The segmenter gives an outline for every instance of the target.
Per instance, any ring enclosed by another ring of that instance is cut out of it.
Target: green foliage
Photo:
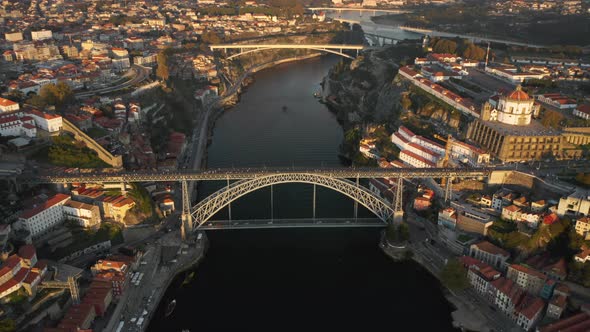
[[[199,8],[199,12],[202,14],[213,15],[240,15],[248,13],[256,14],[260,14],[283,17],[292,17],[296,15],[301,15],[306,11],[301,1],[291,0],[271,0],[266,3],[266,6],[255,7],[251,6],[245,6],[243,2],[237,5],[239,6],[215,7],[211,7]]]
[[[49,148],[47,157],[49,162],[54,165],[68,167],[91,168],[99,168],[108,167],[108,165],[99,158],[94,151],[84,146],[83,143],[79,143],[67,136],[57,136],[53,138],[53,145]]]
[[[534,87],[548,89],[552,89],[557,87],[557,85],[553,80],[549,78],[544,78],[546,79],[530,79],[525,81],[524,84],[525,87]]]
[[[457,43],[451,40],[445,39],[438,39],[433,45],[433,51],[437,53],[447,53],[454,54],[457,50]]]
[[[378,126],[375,130],[371,135],[371,137],[376,139],[376,149],[380,152],[381,156],[388,160],[392,160],[396,159],[399,155],[400,151],[398,147],[391,142],[391,136],[387,131],[384,126]]]
[[[116,26],[128,24],[126,23],[140,23],[141,19],[124,15],[125,14],[122,14],[118,15],[113,15],[109,18],[109,22]]]
[[[201,35],[201,41],[206,44],[218,44],[222,42],[222,40],[220,36],[214,31],[209,30],[207,31]]]
[[[511,221],[501,220],[495,222],[490,229],[488,235],[493,242],[502,247],[511,250],[522,250],[530,252],[537,250],[546,250],[557,256],[565,256],[570,255],[574,252],[567,247],[571,247],[569,233],[569,222],[565,220],[561,220],[551,225],[541,224],[536,232],[530,237],[518,232],[516,223]]]
[[[112,245],[123,242],[122,228],[118,225],[113,223],[102,223],[99,229],[94,234],[94,240],[97,243],[106,241],[111,239]]]
[[[168,59],[168,55],[166,51],[164,51],[166,50],[159,52],[157,56],[157,63],[156,76],[165,81],[168,80],[169,76]]]
[[[40,109],[44,109],[47,105],[45,99],[40,96],[36,94],[33,94],[30,98],[26,100],[26,103]]]
[[[515,249],[527,242],[529,239],[526,235],[522,234],[517,231],[517,225],[513,222],[503,220],[495,221],[489,231],[488,235],[492,241],[498,245],[507,249]]]
[[[14,292],[9,295],[8,294],[8,299],[11,304],[17,304],[22,303],[27,300],[28,296],[24,288],[22,286],[21,288]]]
[[[463,58],[481,61],[485,59],[486,51],[483,49],[471,43],[469,43],[463,52]]]
[[[409,228],[407,224],[403,222],[398,225],[390,224],[389,224],[386,230],[386,236],[388,241],[392,243],[401,243],[406,241],[409,240]]]
[[[590,287],[590,264],[586,263],[581,263],[574,261],[569,264],[568,269],[569,273],[567,278],[572,281],[580,284],[585,287]]]
[[[377,80],[371,72],[367,70],[360,68],[356,68],[355,70],[351,71],[351,75],[354,81],[367,83],[369,88],[374,87],[377,81]]]
[[[94,139],[100,138],[105,136],[109,135],[110,132],[104,129],[96,127],[92,127],[94,128],[89,128],[86,132],[87,135]]]
[[[132,183],[132,189],[128,194],[134,199],[137,204],[137,209],[142,213],[151,216],[153,211],[153,203],[149,194],[147,190],[141,185],[136,183]]]
[[[378,166],[378,163],[376,159],[369,158],[357,151],[356,151],[353,156],[352,160],[354,165],[356,166],[363,167],[374,167]]]
[[[585,287],[590,287],[590,264],[586,263],[580,263],[575,261],[569,264],[569,272],[568,279],[584,286]]]
[[[443,284],[449,289],[455,291],[466,289],[469,285],[467,277],[467,271],[458,259],[454,258],[450,259],[440,272],[440,279]]]
[[[462,79],[450,78],[450,81],[465,88],[475,92],[480,93],[483,91],[480,87],[468,81]]]
[[[560,128],[560,123],[564,120],[564,116],[558,112],[553,110],[546,109],[542,116],[541,123],[546,127],[556,128]]]
[[[412,105],[412,102],[408,94],[403,94],[401,98],[401,105],[403,109],[404,110],[409,110]]]
[[[14,332],[16,329],[16,324],[14,320],[10,318],[7,318],[0,320],[0,332]]]
[[[101,223],[99,229],[86,229],[79,225],[74,221],[66,221],[65,225],[69,228],[73,236],[73,242],[71,245],[57,249],[51,256],[53,258],[61,258],[92,245],[109,240],[113,246],[124,242],[123,231],[123,227],[120,225],[115,223],[105,222]]]
[[[58,108],[70,103],[74,100],[74,93],[70,86],[62,81],[57,84],[53,84],[51,83],[43,86],[40,91],[38,96],[36,95],[31,96],[26,102],[30,104],[42,108],[46,106],[54,106]]]
[[[590,186],[590,173],[580,173],[576,175],[575,179],[578,183],[583,185],[586,186]]]
[[[355,127],[348,130],[344,133],[344,139],[340,147],[340,153],[343,155],[348,157],[352,159],[354,155],[358,152],[358,146],[360,141],[362,137],[361,134],[360,129]]]

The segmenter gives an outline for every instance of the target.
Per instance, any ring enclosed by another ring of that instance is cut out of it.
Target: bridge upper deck
[[[223,49],[246,49],[259,48],[278,49],[282,48],[299,49],[307,49],[311,48],[315,49],[322,48],[320,49],[349,50],[364,50],[364,45],[344,44],[216,44],[214,45],[210,45],[210,50]]]
[[[254,178],[279,174],[294,173],[301,173],[314,174],[328,177],[344,179],[359,178],[432,178],[455,177],[476,178],[489,176],[494,169],[488,168],[467,168],[463,169],[453,168],[352,168],[251,168],[219,169],[160,172],[129,172],[107,173],[81,173],[59,174],[23,174],[21,180],[26,183],[71,183],[82,182],[95,183],[150,182],[199,181],[230,180],[237,180]]]

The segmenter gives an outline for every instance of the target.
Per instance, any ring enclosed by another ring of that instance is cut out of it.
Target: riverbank
[[[191,143],[185,151],[193,151],[193,142],[197,141],[196,159],[187,161],[188,168],[197,170],[206,165],[207,155],[207,147],[210,143],[212,137],[216,122],[223,114],[224,109],[234,106],[238,103],[238,99],[243,90],[242,89],[247,78],[251,75],[261,71],[267,69],[283,64],[311,59],[316,58],[322,55],[321,53],[315,53],[305,56],[292,57],[273,61],[258,65],[249,69],[241,75],[237,82],[234,82],[230,88],[226,89],[224,95],[220,96],[218,101],[205,105],[204,113],[202,117],[200,129],[194,133]],[[190,192],[193,192],[191,184]]]
[[[222,95],[220,98],[221,105],[225,107],[236,105],[227,103],[232,99],[240,95],[243,87],[248,86],[244,84],[245,80],[251,75],[263,70],[271,68],[278,65],[293,62],[306,60],[318,57],[322,55],[321,53],[314,53],[309,55],[303,56],[292,57],[278,60],[271,61],[266,63],[260,64],[247,70],[244,74],[241,75],[237,82],[234,82],[232,86],[228,89],[225,90],[230,93]]]
[[[480,318],[476,317],[475,313],[469,310],[464,304],[465,299],[461,299],[455,294],[446,288],[443,293],[448,302],[452,304],[456,309],[451,314],[453,321],[453,325],[458,328],[465,328],[472,331],[484,331],[482,328],[482,322]],[[433,276],[442,283],[439,277],[439,272],[432,265],[425,263],[428,261],[418,253],[414,252],[413,253],[412,259],[424,268]],[[382,246],[383,252],[395,262],[400,262],[400,257],[399,250],[386,246]]]
[[[188,247],[186,253],[186,255],[181,247],[182,253],[175,264],[174,262],[172,270],[168,274],[163,284],[157,286],[155,296],[153,309],[149,311],[146,317],[146,323],[142,326],[141,331],[146,331],[150,322],[154,317],[162,299],[170,286],[175,279],[182,274],[190,270],[195,270],[204,258],[209,244],[205,232],[200,232],[198,234],[202,237],[197,240],[196,235],[188,241]]]
[[[168,234],[151,245],[147,246],[142,262],[137,271],[143,274],[142,282],[140,286],[130,284],[120,299],[103,331],[110,332],[116,331],[120,323],[123,322],[123,331],[133,332],[146,330],[150,321],[156,313],[160,303],[168,288],[177,276],[188,270],[196,268],[204,257],[208,247],[208,241],[204,233],[199,240],[192,239],[187,243],[182,244],[179,231]],[[132,317],[138,319],[143,316],[143,325],[131,321]]]

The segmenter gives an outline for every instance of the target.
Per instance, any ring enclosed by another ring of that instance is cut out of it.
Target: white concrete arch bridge
[[[218,44],[209,46],[212,51],[219,50],[226,51],[230,49],[235,49],[239,50],[239,53],[233,54],[227,57],[228,60],[250,53],[273,49],[304,49],[313,50],[335,54],[350,59],[354,59],[354,57],[343,52],[347,50],[352,50],[356,51],[356,56],[358,56],[358,52],[366,48],[362,45],[336,44]]]

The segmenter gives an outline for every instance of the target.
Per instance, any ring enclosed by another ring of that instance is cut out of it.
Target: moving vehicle
[[[170,302],[169,302],[166,308],[165,313],[165,317],[167,317],[171,315],[174,310],[176,305],[176,300],[174,299]]]

